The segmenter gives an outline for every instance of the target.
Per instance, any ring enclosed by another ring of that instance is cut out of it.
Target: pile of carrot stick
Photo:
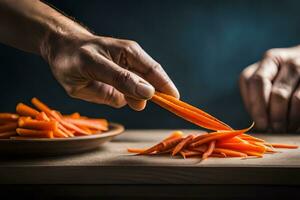
[[[214,131],[209,133],[199,134],[191,134],[184,136],[181,131],[176,131],[159,143],[149,148],[143,149],[137,149],[129,148],[128,151],[132,153],[136,153],[138,155],[147,155],[170,154],[173,156],[180,155],[184,158],[195,157],[199,157],[204,160],[210,157],[218,157],[222,158],[229,157],[240,157],[245,158],[250,156],[253,157],[263,157],[264,154],[269,153],[277,153],[276,148],[286,148],[291,149],[298,148],[298,145],[293,145],[269,143],[259,138],[250,135],[246,133],[253,127],[254,123],[248,128],[239,130],[235,130],[223,122],[203,111],[197,108],[171,96],[157,92],[151,100],[155,103],[182,118],[199,126]]]
[[[18,103],[16,107],[16,113],[0,113],[0,139],[21,139],[44,138],[67,138],[71,137],[89,135],[102,132],[108,130],[108,122],[106,119],[94,118],[89,118],[85,116],[81,116],[78,112],[68,115],[63,115],[58,111],[52,109],[38,99],[34,97],[31,101],[34,107],[32,107],[23,103]]]

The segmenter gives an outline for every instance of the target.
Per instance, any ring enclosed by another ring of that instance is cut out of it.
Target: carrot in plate
[[[0,133],[9,131],[13,131],[16,130],[16,129],[18,125],[18,123],[16,122],[11,122],[0,126]]]
[[[58,122],[56,121],[42,121],[36,120],[29,118],[20,118],[18,122],[19,127],[30,129],[45,130],[49,130],[56,131],[58,127]]]
[[[49,138],[53,138],[53,131],[45,130],[36,130],[20,128],[17,128],[16,131],[17,132],[19,136],[32,137]]]
[[[19,115],[24,116],[37,117],[35,116],[39,115],[39,112],[35,109],[23,103],[18,103],[16,107],[16,111]]]
[[[13,131],[9,131],[0,133],[0,139],[7,139],[11,137],[11,136],[15,136],[17,134],[15,130]]]

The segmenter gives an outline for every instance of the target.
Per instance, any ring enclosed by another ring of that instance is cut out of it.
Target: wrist
[[[86,41],[95,37],[92,33],[82,26],[76,22],[60,13],[54,10],[53,12],[45,22],[45,29],[44,34],[40,41],[39,50],[40,55],[47,61],[57,54],[62,50],[81,42]]]

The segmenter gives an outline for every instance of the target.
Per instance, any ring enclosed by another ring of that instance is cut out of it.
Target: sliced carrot
[[[39,113],[37,110],[23,103],[18,103],[16,107],[16,111],[19,115],[26,116],[36,117]]]
[[[76,118],[78,119],[67,117],[62,118],[67,122],[71,123],[78,126],[82,128],[82,127],[86,127],[99,130],[106,131],[108,130],[108,124],[107,120],[103,119],[82,119]]]
[[[184,148],[187,146],[189,141],[192,141],[194,136],[192,135],[188,135],[190,136],[185,137],[181,142],[177,144],[172,153],[172,156],[174,156]]]
[[[255,145],[248,143],[249,144],[245,143],[224,143],[220,144],[217,144],[217,147],[222,148],[235,150],[242,151],[251,151],[260,153],[264,153],[266,151],[266,147],[262,146]]]
[[[138,149],[132,148],[128,148],[127,151],[131,153],[138,153],[138,154],[142,153],[148,149]]]
[[[58,122],[56,121],[41,121],[28,118],[20,118],[18,122],[19,127],[30,129],[45,130],[49,130],[56,131],[58,127]]]
[[[215,147],[216,141],[211,141],[209,144],[208,148],[207,149],[203,154],[202,156],[202,160],[204,160],[208,158],[213,152]]]
[[[182,156],[182,157],[186,159],[187,158],[197,156],[201,156],[203,153],[197,151],[187,150],[181,150],[180,153]]]
[[[174,97],[173,96],[158,92],[155,92],[156,95],[166,99],[167,100],[175,104],[180,105],[180,106],[195,112],[206,117],[211,119],[217,122],[218,123],[222,124],[227,127],[228,127],[229,130],[232,129],[232,128],[220,120],[219,120],[211,115],[198,108],[195,107],[176,98]]]
[[[17,121],[19,117],[19,115],[12,113],[0,113],[0,120],[9,121]]]
[[[53,131],[45,130],[35,130],[29,129],[17,128],[16,131],[19,134],[17,135],[23,136],[34,137],[51,138],[53,138]]]
[[[13,131],[9,131],[0,133],[0,139],[6,139],[12,137],[10,136],[15,136],[17,134],[15,130]]]
[[[66,138],[69,137],[67,133],[63,132],[62,130],[58,128],[59,129],[56,129],[53,133],[54,137],[62,138]]]
[[[199,126],[212,130],[230,130],[228,127],[209,118],[199,114],[195,112],[190,110],[183,107],[178,106],[178,105],[171,102],[159,96],[155,95],[154,95],[151,100],[155,103],[166,109],[180,117],[184,118],[184,119],[193,123]]]
[[[293,149],[297,149],[298,147],[298,145],[292,145],[284,144],[274,143],[270,143],[271,146],[275,148],[282,148]]]
[[[11,122],[7,124],[5,124],[0,126],[0,133],[11,131],[17,130],[16,129],[18,125],[18,123],[16,122]]]
[[[231,157],[247,157],[247,154],[237,151],[228,149],[220,148],[215,148],[213,152],[216,153],[224,153],[226,156]]]
[[[248,128],[240,130],[228,131],[221,131],[215,132],[204,138],[196,142],[191,144],[190,146],[192,147],[196,147],[208,142],[215,140],[220,140],[229,139],[239,135],[245,132],[246,132],[252,128],[254,124],[253,124]]]
[[[250,140],[259,142],[263,142],[265,141],[261,139],[250,135],[245,133],[239,136],[239,137],[246,140]]]
[[[50,121],[50,119],[46,114],[45,112],[40,112],[36,117],[37,120],[44,121]]]

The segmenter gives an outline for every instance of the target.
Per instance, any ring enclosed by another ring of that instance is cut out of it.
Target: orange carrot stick
[[[171,102],[175,104],[180,105],[180,106],[195,112],[206,117],[211,119],[219,123],[224,125],[224,126],[228,127],[229,130],[232,129],[232,128],[220,120],[219,120],[211,115],[207,113],[202,110],[191,105],[180,100],[175,98],[175,97],[162,93],[158,92],[155,92],[156,95],[166,99]]]
[[[82,128],[83,126],[86,127],[99,130],[106,131],[108,130],[108,124],[106,120],[104,119],[77,119],[66,117],[64,117],[64,119],[65,121],[81,127]]]
[[[213,152],[215,147],[216,141],[211,141],[207,149],[203,154],[202,156],[202,160],[207,159]]]
[[[127,151],[131,153],[138,153],[138,154],[142,153],[148,149],[138,149],[132,148],[128,148]]]
[[[11,131],[14,131],[17,127],[18,126],[17,122],[10,122],[10,123],[3,125],[0,126],[0,133]]]
[[[228,149],[220,148],[215,148],[213,152],[216,153],[224,153],[226,156],[231,157],[247,157],[247,154],[241,152]]]
[[[16,107],[16,111],[19,115],[26,116],[36,117],[39,113],[37,110],[23,103],[18,103]]]
[[[194,136],[192,135],[190,135],[186,137],[178,144],[177,144],[172,153],[172,156],[174,156],[184,148],[187,146],[188,142],[192,140]]]
[[[58,122],[56,121],[40,121],[28,118],[24,119],[25,118],[20,118],[18,122],[19,127],[30,129],[45,130],[49,130],[56,131],[58,127]]]
[[[182,138],[171,138],[167,140],[164,140],[164,141],[157,144],[153,146],[141,153],[139,154],[149,154],[155,152],[160,152],[165,151],[176,146],[178,143],[182,141]]]
[[[17,128],[16,131],[18,134],[18,135],[22,136],[31,137],[38,137],[49,138],[53,138],[53,131],[45,130],[35,130],[29,129]]]
[[[191,157],[197,156],[201,156],[203,154],[200,152],[189,150],[181,150],[180,153],[184,159]]]
[[[184,118],[184,119],[193,123],[197,125],[208,129],[215,130],[230,130],[228,127],[211,119],[199,114],[195,112],[179,106],[163,98],[156,95],[154,95],[151,100],[155,103],[166,109],[180,117]]]
[[[17,121],[19,117],[19,115],[12,113],[0,113],[0,120],[7,121]]]
[[[17,134],[15,130],[13,131],[4,132],[0,133],[0,139],[7,139],[11,137],[12,136],[13,136]]]
[[[217,147],[222,148],[235,150],[242,151],[251,151],[260,153],[264,153],[266,151],[266,147],[262,146],[255,145],[248,143],[249,144],[245,143],[220,143],[222,144],[217,144]]]
[[[36,117],[37,120],[44,121],[50,121],[50,118],[44,113],[46,112],[40,112]]]
[[[239,136],[239,137],[246,140],[250,140],[259,142],[263,142],[265,141],[261,139],[250,135],[245,133]]]
[[[253,124],[248,128],[240,130],[228,131],[221,131],[215,132],[204,138],[194,143],[190,144],[191,147],[196,147],[208,142],[215,140],[220,140],[229,139],[239,135],[245,132],[246,132],[252,128],[254,124]]]
[[[293,149],[297,149],[298,147],[298,145],[292,145],[284,144],[274,143],[270,143],[271,146],[275,148],[282,148]]]
[[[59,128],[57,129],[53,132],[54,137],[63,138],[65,138],[70,137],[60,129]]]

